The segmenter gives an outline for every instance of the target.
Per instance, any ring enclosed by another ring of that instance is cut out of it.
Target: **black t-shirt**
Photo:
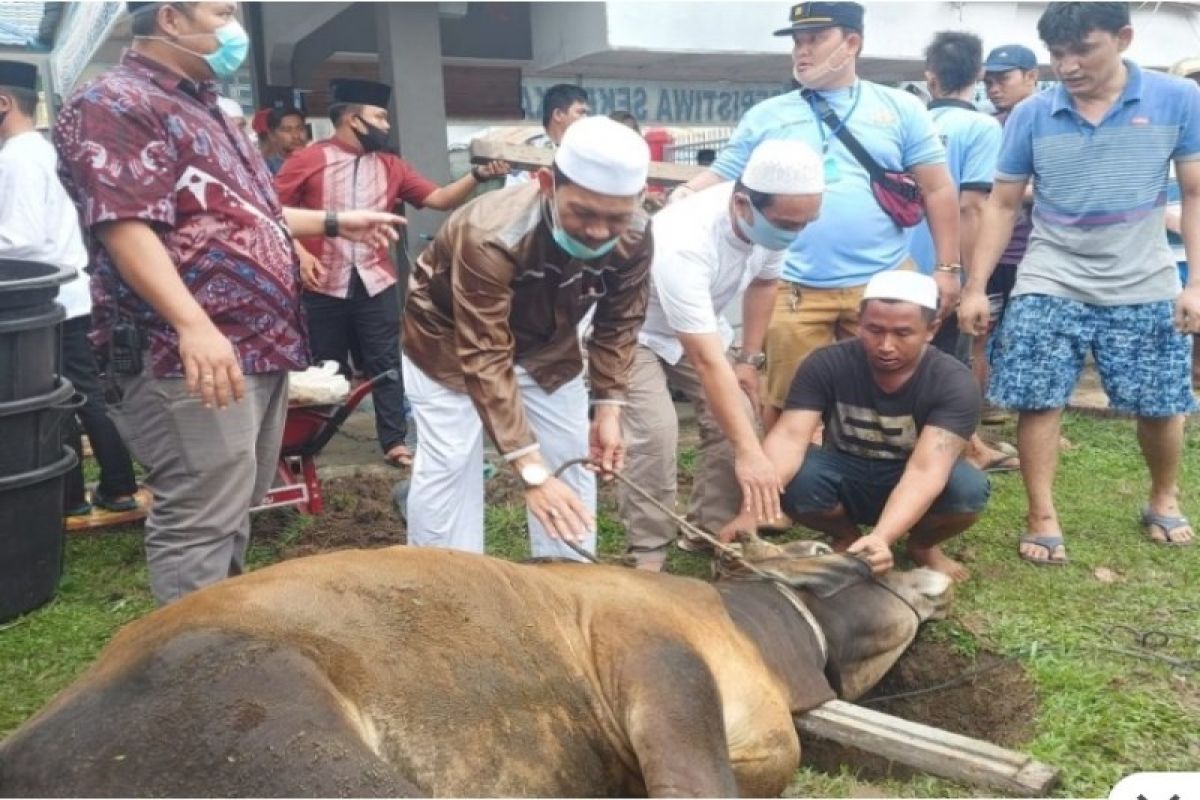
[[[886,393],[874,382],[861,340],[852,339],[817,350],[803,362],[793,380],[786,402],[786,409],[821,411],[825,426],[824,447],[864,458],[902,460],[910,457],[920,433],[927,424],[939,427],[966,439],[973,434],[979,421],[981,398],[974,376],[966,366],[929,345],[912,376],[896,393]]]

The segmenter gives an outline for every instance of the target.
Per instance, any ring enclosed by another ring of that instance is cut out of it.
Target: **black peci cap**
[[[5,86],[36,91],[37,87],[38,71],[36,65],[24,62],[0,60],[0,86]]]
[[[345,103],[376,106],[386,108],[390,100],[392,89],[385,84],[373,81],[354,79],[335,79],[330,82],[330,91],[333,103]]]

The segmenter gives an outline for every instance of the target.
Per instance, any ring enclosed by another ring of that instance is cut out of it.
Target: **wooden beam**
[[[906,720],[839,700],[834,700],[793,719],[799,731],[871,753],[930,774],[978,786],[1001,790],[1017,796],[1044,797],[1059,779],[1059,771],[1026,755],[985,742]]]
[[[505,160],[516,169],[532,171],[553,164],[553,151],[547,148],[513,144],[483,139],[476,139],[471,142],[469,151],[472,163],[479,164],[495,160]],[[651,162],[649,169],[649,180],[659,185],[672,186],[686,182],[701,172],[705,168],[693,165],[658,162]]]

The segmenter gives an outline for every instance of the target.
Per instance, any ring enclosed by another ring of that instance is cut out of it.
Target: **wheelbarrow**
[[[316,463],[316,456],[330,440],[350,415],[378,383],[400,379],[398,371],[392,368],[357,386],[339,405],[288,405],[275,484],[265,495],[262,502],[251,510],[256,511],[287,506],[297,506],[301,512],[314,515],[322,514],[324,503]]]

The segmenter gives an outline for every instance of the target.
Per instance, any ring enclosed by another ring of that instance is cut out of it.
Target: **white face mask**
[[[843,41],[823,62],[810,68],[806,76],[807,81],[801,78],[798,69],[793,65],[793,76],[797,82],[803,85],[808,85],[815,81],[820,79],[833,72],[839,71],[845,67],[849,60],[849,56],[834,67],[831,63],[845,48],[847,43]]]

